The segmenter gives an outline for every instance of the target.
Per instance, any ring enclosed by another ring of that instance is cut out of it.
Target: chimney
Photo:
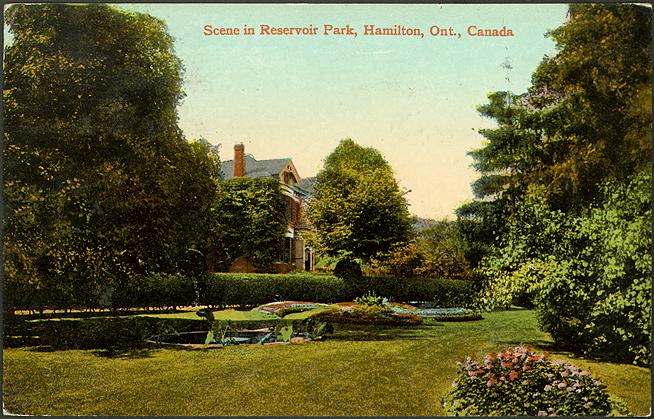
[[[244,149],[244,145],[242,143],[234,145],[234,177],[243,177],[245,173]]]

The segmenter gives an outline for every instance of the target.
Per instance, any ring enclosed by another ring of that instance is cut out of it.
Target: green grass
[[[6,409],[13,413],[63,415],[418,415],[441,415],[440,398],[449,391],[457,369],[456,362],[469,355],[479,359],[488,352],[520,344],[528,344],[542,351],[552,345],[549,337],[538,329],[533,311],[516,310],[486,314],[483,321],[455,323],[439,323],[410,328],[361,327],[354,329],[338,329],[328,341],[286,345],[245,345],[205,351],[193,351],[162,349],[112,358],[93,351],[38,352],[27,348],[4,350],[4,399]],[[643,368],[570,358],[567,354],[553,352],[552,358],[565,359],[590,370],[607,384],[611,393],[625,401],[632,413],[640,415],[650,414],[650,370]]]
[[[231,309],[230,310],[214,311],[213,313],[216,320],[231,320],[235,321],[252,320],[261,320],[274,319],[279,317],[253,310],[247,311],[239,311]],[[196,310],[191,311],[174,313],[156,313],[140,314],[139,316],[162,318],[176,318],[197,320],[202,318],[196,315]]]

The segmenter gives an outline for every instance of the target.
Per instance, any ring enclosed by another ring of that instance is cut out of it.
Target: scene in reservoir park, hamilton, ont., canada
[[[41,4],[15,3],[4,6],[3,105],[3,410],[6,415],[203,416],[643,416],[651,413],[652,199],[652,115],[651,6],[639,4],[254,4],[197,3]]]

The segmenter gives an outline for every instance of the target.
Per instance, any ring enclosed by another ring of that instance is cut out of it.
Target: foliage
[[[275,333],[277,337],[278,341],[285,342],[289,342],[293,334],[294,328],[292,324],[278,324],[275,330]]]
[[[417,276],[457,279],[470,279],[471,275],[471,270],[468,262],[466,258],[466,243],[463,238],[458,224],[446,220],[442,220],[435,223],[422,230],[417,234],[416,241],[418,252],[422,255],[424,259],[421,265],[416,270]]]
[[[504,221],[508,213],[506,202],[500,198],[492,201],[486,200],[479,200],[467,202],[455,210],[457,217],[456,223],[461,238],[466,244],[462,246],[464,252],[465,258],[472,268],[477,268],[484,256],[487,256],[491,252],[498,237],[502,237],[505,231]]]
[[[63,307],[96,307],[109,287],[119,290],[139,287],[135,282],[153,272],[194,274],[204,269],[204,258],[200,256],[206,239],[202,228],[216,189],[216,168],[203,145],[186,143],[177,125],[176,106],[182,97],[182,62],[174,55],[172,39],[161,21],[144,14],[123,12],[106,5],[20,4],[6,9],[6,23],[15,38],[5,51],[4,74],[4,180],[6,221],[3,240],[7,286],[12,291],[4,304],[10,312],[14,303],[41,305],[38,298]],[[13,291],[29,296],[33,291],[36,300],[13,300]]]
[[[284,301],[288,300],[297,301],[331,302],[337,299],[339,295],[343,293],[343,282],[335,276],[303,274],[219,274],[207,275],[200,280],[199,302],[204,305],[215,306],[237,305],[242,306],[257,306],[275,301]]]
[[[344,139],[325,160],[323,169],[318,173],[314,196],[310,199],[307,215],[316,232],[313,245],[322,253],[331,256],[343,256],[349,258],[369,259],[379,252],[387,251],[393,244],[406,241],[410,235],[410,220],[407,203],[393,175],[392,169],[377,150],[360,146],[350,139]]]
[[[652,251],[651,224],[652,220],[651,199],[651,174],[642,173],[628,184],[608,183],[604,190],[606,197],[603,203],[592,210],[590,216],[577,220],[579,234],[585,241],[578,256],[565,260],[546,283],[537,298],[537,304],[544,329],[563,345],[579,349],[589,355],[632,362],[642,365],[648,365],[650,361],[651,331]]]
[[[489,94],[489,103],[478,108],[482,115],[497,121],[498,127],[479,131],[488,140],[483,147],[470,153],[476,162],[472,165],[483,175],[472,185],[477,197],[495,198],[495,205],[510,205],[514,198],[534,193],[545,198],[554,209],[576,210],[591,203],[597,195],[599,185],[607,178],[625,179],[649,166],[651,150],[651,13],[647,8],[633,5],[571,5],[569,21],[549,34],[557,44],[557,55],[546,57],[534,73],[532,85],[526,93],[518,96],[505,91]]]
[[[592,377],[589,373],[570,364],[549,362],[544,355],[539,355],[523,346],[497,353],[489,353],[481,364],[468,357],[461,364],[457,380],[453,383],[454,389],[443,400],[446,413],[457,415],[524,416],[597,416],[610,414],[613,406],[605,385]]]
[[[398,243],[394,244],[387,252],[380,252],[374,257],[366,268],[366,272],[373,275],[386,275],[402,277],[422,277],[464,279],[470,279],[472,274],[469,263],[466,259],[467,244],[462,235],[458,224],[445,220],[434,222],[430,225],[415,232],[415,238],[412,242]]]
[[[468,281],[432,278],[410,278],[383,276],[370,277],[366,276],[357,285],[354,291],[354,295],[363,295],[368,292],[388,297],[391,301],[404,302],[428,302],[441,307],[476,307],[476,284]]]
[[[278,180],[263,178],[235,178],[223,183],[217,201],[212,209],[213,213],[211,236],[212,255],[218,268],[226,271],[231,262],[240,256],[246,256],[260,271],[271,271],[273,262],[280,259],[283,247],[284,234],[288,225],[284,204]]]
[[[376,306],[381,306],[385,305],[389,300],[385,298],[377,295],[373,292],[369,292],[354,299],[354,302],[359,305]]]
[[[149,307],[177,309],[178,306],[189,306],[197,300],[196,291],[196,287],[194,279],[185,277],[179,274],[172,275],[164,274],[151,274],[141,281],[137,305],[141,307]]]
[[[334,275],[337,277],[342,279],[348,283],[355,283],[359,281],[363,276],[361,266],[358,262],[350,259],[344,258],[337,262],[334,268]]]
[[[406,243],[396,243],[386,252],[378,253],[365,268],[366,275],[383,275],[407,277],[413,277],[418,276],[418,271],[424,268],[424,256],[418,252],[418,248],[415,242],[410,242]]]
[[[591,355],[644,364],[649,362],[649,349],[651,338],[651,234],[651,173],[641,173],[627,185],[609,181],[603,188],[605,198],[584,217],[568,217],[560,211],[551,211],[543,203],[525,202],[510,222],[510,233],[495,257],[487,259],[482,271],[487,279],[484,302],[488,307],[507,306],[522,293],[530,294],[539,311],[542,325],[561,346]]]
[[[42,346],[48,346],[54,349],[104,349],[116,351],[143,348],[147,346],[146,339],[154,336],[161,335],[170,330],[174,330],[178,332],[203,329],[204,323],[196,320],[176,319],[160,319],[148,317],[118,317],[79,319],[42,320],[33,322],[31,333],[38,337],[38,344]]]
[[[512,303],[533,304],[538,308],[543,328],[552,334],[558,345],[584,354],[643,364],[649,363],[651,339],[651,180],[651,10],[635,5],[579,5],[571,5],[567,22],[550,33],[557,45],[557,55],[545,58],[533,75],[531,87],[522,95],[496,91],[489,95],[489,103],[478,108],[481,114],[496,121],[498,127],[479,131],[487,140],[482,148],[470,152],[482,177],[472,186],[476,196],[484,199],[461,209],[468,239],[485,244],[494,242],[479,265],[478,273],[485,278],[486,287],[482,301],[488,306],[507,306]]]

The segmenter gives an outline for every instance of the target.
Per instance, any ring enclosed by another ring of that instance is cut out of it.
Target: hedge
[[[153,273],[148,275],[133,277],[129,284],[110,286],[95,291],[95,295],[85,295],[87,291],[74,289],[66,293],[56,288],[44,289],[32,289],[28,287],[12,287],[6,291],[11,298],[13,308],[17,310],[28,310],[41,311],[49,309],[59,310],[68,309],[124,309],[138,307],[149,307],[163,309],[190,305],[197,300],[196,292],[197,288],[195,279],[179,274]]]
[[[350,287],[355,295],[362,295],[368,292],[372,292],[379,296],[386,297],[393,301],[400,302],[429,302],[436,306],[445,307],[471,307],[475,305],[477,292],[475,283],[470,281],[449,279],[423,278],[381,277],[363,277],[355,283],[351,283]]]
[[[345,293],[343,281],[335,276],[325,275],[314,275],[306,273],[292,274],[233,274],[218,274],[206,275],[198,281],[200,304],[214,307],[235,305],[243,307],[257,306],[275,301],[289,300],[328,303],[338,301]]]
[[[32,333],[38,335],[38,344],[56,349],[129,349],[146,347],[146,339],[153,336],[173,332],[171,331],[182,332],[200,330],[208,330],[208,324],[201,319],[196,320],[184,319],[163,319],[151,317],[111,317],[82,319],[48,320],[35,321],[31,329]]]
[[[352,300],[357,297],[371,292],[398,302],[430,302],[441,307],[471,307],[474,303],[474,298],[477,293],[473,282],[460,280],[423,278],[379,277],[365,277],[346,280],[330,275],[317,275],[308,273],[266,274],[219,273],[203,275],[197,278],[191,278],[178,274],[152,274],[135,280],[135,285],[117,288],[106,293],[105,298],[98,298],[98,305],[91,307],[72,303],[66,304],[45,298],[33,299],[13,308],[20,309],[106,308],[121,309],[139,307],[172,308],[191,305],[195,303],[212,307],[237,306],[242,307],[252,307],[276,301],[290,300],[329,303]]]
[[[208,331],[209,323],[203,318],[194,319],[164,318],[141,316],[106,317],[36,320],[14,320],[9,325],[5,325],[5,347],[16,347],[33,346],[48,347],[55,350],[74,349],[103,349],[113,351],[118,351],[143,348],[148,346],[147,339],[166,335],[177,332]],[[279,324],[301,323],[303,320],[275,319],[251,320],[228,321],[232,326],[239,329],[256,329],[274,327]]]
[[[250,274],[230,273],[208,275],[198,281],[199,289],[199,303],[213,307],[234,305],[243,307],[256,306],[276,301],[290,300],[329,303],[352,300],[357,297],[371,292],[398,302],[430,302],[435,305],[445,307],[470,307],[474,305],[477,292],[473,282],[460,280],[425,278],[364,277],[355,281],[346,281],[331,275],[314,275],[306,273],[281,275],[277,274]]]

